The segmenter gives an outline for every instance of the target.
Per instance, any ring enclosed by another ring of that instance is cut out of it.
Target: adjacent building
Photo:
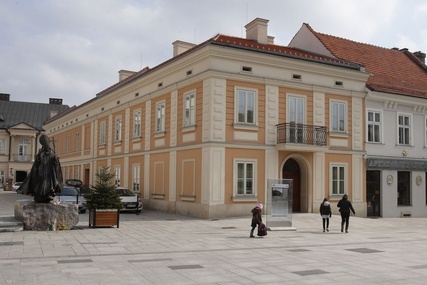
[[[329,55],[274,44],[274,38],[268,34],[268,20],[258,18],[246,25],[246,39],[219,34],[197,45],[179,41],[174,42],[174,57],[152,68],[147,67],[137,72],[123,70],[119,72],[119,81],[80,106],[49,119],[44,126],[49,137],[54,140],[57,153],[60,157],[65,178],[78,178],[88,185],[92,185],[101,166],[108,166],[115,175],[115,184],[141,192],[145,207],[168,212],[205,218],[248,215],[256,202],[266,200],[267,178],[290,178],[294,180],[293,210],[297,212],[316,212],[323,197],[329,197],[334,205],[345,193],[349,194],[358,215],[365,216],[367,211],[365,180],[365,109],[364,100],[368,93],[366,83],[370,76],[362,65]]]
[[[370,75],[366,83],[364,102],[364,134],[366,173],[366,192],[367,216],[398,217],[408,216],[419,217],[427,217],[426,175],[427,171],[427,68],[425,64],[425,54],[419,51],[412,53],[405,49],[392,48],[388,49],[345,39],[316,32],[308,24],[304,24],[288,46],[316,53],[320,55],[348,61],[364,66],[366,70]]]
[[[34,161],[35,156],[40,146],[38,139],[40,135],[44,133],[43,124],[49,118],[69,109],[69,107],[62,104],[62,99],[51,98],[47,104],[15,101],[10,101],[10,94],[2,94],[0,96],[0,183],[3,187],[7,181],[10,188],[13,182],[20,182],[24,180]]]

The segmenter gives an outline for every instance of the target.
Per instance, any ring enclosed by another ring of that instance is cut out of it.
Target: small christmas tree
[[[97,180],[96,185],[92,187],[92,192],[90,196],[86,201],[86,205],[88,209],[119,209],[124,208],[118,192],[115,190],[115,185],[110,182],[114,178],[114,174],[109,172],[109,167],[102,166],[100,172],[96,174]]]

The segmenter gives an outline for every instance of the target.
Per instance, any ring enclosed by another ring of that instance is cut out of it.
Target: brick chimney
[[[10,101],[10,94],[2,93],[0,93],[0,101]]]
[[[53,98],[49,98],[49,104],[58,105],[62,105],[63,99]]]
[[[246,39],[252,40],[256,41],[261,44],[265,44],[272,43],[272,39],[274,42],[274,37],[269,37],[268,34],[268,24],[269,20],[264,19],[260,18],[256,18],[245,26],[246,30]]]
[[[415,52],[413,53],[421,62],[425,63],[426,55],[426,54],[420,51]]]

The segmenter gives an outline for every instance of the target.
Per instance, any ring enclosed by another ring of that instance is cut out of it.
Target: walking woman
[[[251,226],[252,228],[250,232],[250,236],[251,238],[255,237],[254,235],[254,231],[257,226],[262,222],[262,217],[261,212],[264,204],[258,203],[256,207],[251,210],[253,217],[252,215],[252,219]]]
[[[323,232],[325,232],[325,228],[328,233],[329,231],[329,218],[331,217],[332,213],[330,204],[327,198],[324,198],[323,202],[320,205],[320,209],[319,211],[322,218],[323,228]]]
[[[337,207],[341,208],[339,210],[341,214],[341,232],[343,232],[344,226],[345,224],[345,230],[347,234],[348,232],[350,212],[351,210],[355,216],[355,212],[353,208],[352,204],[348,199],[348,195],[346,194],[344,194],[341,200],[338,202]]]

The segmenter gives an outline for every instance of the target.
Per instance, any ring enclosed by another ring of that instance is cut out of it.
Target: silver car
[[[59,201],[63,201],[65,202],[78,204],[79,212],[81,213],[85,213],[87,209],[86,208],[84,204],[85,203],[85,199],[79,192],[75,187],[69,186],[64,186],[62,192],[60,193],[56,193],[55,195],[57,200]]]
[[[134,192],[127,188],[123,187],[117,187],[116,190],[119,194],[123,204],[123,208],[119,211],[134,211],[137,213],[141,212],[143,208],[143,205],[139,195],[135,194]]]

